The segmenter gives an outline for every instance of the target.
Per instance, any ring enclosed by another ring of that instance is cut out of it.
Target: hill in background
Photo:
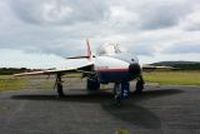
[[[33,69],[21,68],[7,68],[3,67],[5,68],[0,68],[0,75],[10,75],[20,73],[33,71],[37,71],[37,69]]]
[[[154,65],[157,66],[155,65],[162,66],[172,66],[172,67],[184,70],[200,70],[200,62],[188,61],[164,61],[160,62],[153,63],[150,65]]]

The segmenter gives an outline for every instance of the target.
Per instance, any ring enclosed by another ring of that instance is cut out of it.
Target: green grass
[[[14,75],[0,75],[0,92],[5,91],[13,90],[30,89],[52,89],[54,88],[54,84],[55,80],[53,79],[54,80],[50,79],[47,79],[47,76],[43,76],[29,77],[18,77],[16,78],[12,76]]]
[[[128,129],[121,128],[119,129],[114,133],[117,134],[130,134],[130,131],[129,133]]]
[[[0,75],[0,92],[2,91],[15,90],[24,89],[27,83],[27,80],[25,79],[13,78],[13,76],[11,75]]]
[[[147,83],[157,83],[161,85],[193,85],[200,86],[200,71],[154,71],[152,72],[144,72],[144,78]],[[47,77],[29,78],[13,78],[13,76],[11,75],[0,75],[0,92],[3,91],[13,90],[28,89],[53,89],[54,83],[54,78],[53,80],[49,80],[45,78]],[[80,78],[80,75],[75,74],[72,74],[65,76],[65,78]]]
[[[145,72],[144,74],[144,78],[146,82],[154,83],[158,83],[162,85],[198,85],[199,87],[200,83],[200,71],[156,71],[152,72]]]

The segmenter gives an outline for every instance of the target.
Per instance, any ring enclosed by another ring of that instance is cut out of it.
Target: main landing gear
[[[57,74],[56,77],[56,81],[55,86],[59,97],[64,97],[65,96],[63,90],[63,86],[62,75],[61,74]]]
[[[130,83],[126,81],[124,82],[117,82],[114,84],[114,88],[113,93],[114,91],[114,97],[117,105],[120,105],[122,101],[122,100],[127,99],[129,98],[130,92]],[[142,92],[144,88],[144,83],[145,85],[143,78],[141,74],[137,79],[136,85],[136,89],[135,93],[139,94],[142,93]]]
[[[90,91],[98,91],[100,88],[100,84],[98,80],[96,79],[87,79],[87,90]]]
[[[136,86],[135,94],[136,93],[137,94],[141,94],[144,88],[144,85],[145,83],[143,78],[141,74],[137,79]]]

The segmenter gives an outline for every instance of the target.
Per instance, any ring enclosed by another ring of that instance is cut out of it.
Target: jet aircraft
[[[108,43],[101,46],[97,49],[96,56],[92,53],[90,45],[89,40],[86,40],[87,50],[87,55],[70,57],[66,58],[66,62],[70,61],[71,62],[75,62],[80,63],[76,61],[81,60],[80,64],[75,64],[77,65],[71,64],[70,66],[66,66],[62,68],[49,69],[45,70],[29,72],[19,73],[21,74],[15,74],[14,76],[39,75],[56,75],[56,80],[55,84],[59,98],[64,96],[63,87],[63,83],[62,79],[63,75],[70,73],[81,73],[83,77],[87,77],[87,90],[91,91],[96,91],[100,89],[100,85],[103,84],[114,83],[113,92],[116,103],[121,103],[122,100],[128,98],[130,93],[130,81],[136,80],[136,88],[135,93],[142,93],[145,84],[142,73],[143,69],[163,69],[167,68],[168,69],[172,69],[171,67],[161,66],[140,66],[138,58],[134,55],[127,51],[118,44],[114,43]]]

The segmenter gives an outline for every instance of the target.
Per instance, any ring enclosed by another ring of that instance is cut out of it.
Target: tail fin
[[[89,39],[86,39],[87,49],[87,55],[89,60],[91,60],[93,56],[92,53],[89,41]]]

